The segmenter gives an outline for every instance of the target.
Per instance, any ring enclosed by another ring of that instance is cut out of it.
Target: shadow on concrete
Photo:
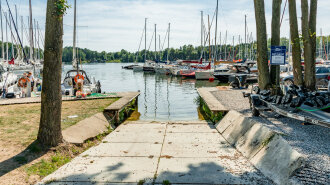
[[[0,162],[0,177],[24,165],[29,163],[42,156],[46,153],[48,152],[49,148],[43,148],[39,145],[37,141],[35,140],[34,142],[30,144],[30,145],[18,154],[4,161]]]
[[[162,172],[158,175],[154,176],[157,178],[155,180],[152,176],[148,179],[134,179],[134,182],[129,181],[130,175],[139,175],[139,173],[143,176],[143,172],[135,172],[131,171],[118,173],[116,171],[123,167],[124,163],[119,163],[115,165],[107,167],[107,170],[101,170],[93,174],[86,175],[82,172],[78,174],[73,175],[69,175],[61,179],[59,179],[49,184],[59,184],[58,182],[69,184],[91,184],[95,183],[120,184],[136,184],[140,181],[145,180],[145,184],[163,184],[164,181],[167,181],[173,184],[179,183],[180,184],[274,184],[270,180],[264,177],[259,171],[240,173],[236,173],[232,169],[221,166],[213,162],[204,162],[196,164],[187,164],[186,168],[189,170],[182,172],[173,172],[169,170]],[[172,170],[177,171],[175,165]],[[145,169],[148,169],[148,166],[145,166]]]

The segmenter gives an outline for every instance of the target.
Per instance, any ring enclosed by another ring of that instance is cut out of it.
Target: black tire
[[[259,110],[258,110],[254,107],[251,108],[252,116],[257,117],[259,117],[260,113]]]

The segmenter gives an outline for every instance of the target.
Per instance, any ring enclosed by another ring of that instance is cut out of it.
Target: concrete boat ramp
[[[161,184],[164,182],[168,182],[172,184],[271,184],[273,183],[253,166],[243,155],[230,145],[218,131],[215,126],[204,121],[180,122],[158,122],[138,121],[130,122],[126,121],[118,127],[110,134],[106,136],[101,144],[86,151],[44,179],[40,184],[130,184],[135,184],[143,182],[146,184]]]

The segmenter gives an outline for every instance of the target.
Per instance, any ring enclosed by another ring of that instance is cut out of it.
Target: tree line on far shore
[[[130,52],[123,49],[117,52],[107,52],[103,51],[101,52],[93,51],[89,49],[85,48],[78,48],[78,58],[80,58],[82,62],[87,63],[131,63],[136,61],[140,63],[144,62],[144,50],[137,52]],[[157,60],[166,61],[167,59],[167,55],[169,52],[169,60],[172,61],[180,59],[185,60],[198,60],[201,55],[201,46],[185,45],[179,48],[174,48],[166,49],[161,52],[158,51],[155,56],[155,51],[147,51],[147,60],[155,60],[157,55]],[[62,59],[64,63],[72,63],[72,47],[65,47],[63,50],[63,54]],[[235,45],[234,51],[235,59],[240,59],[244,58],[244,44],[239,45]],[[256,41],[252,44],[247,44],[247,48],[249,52],[247,52],[247,58],[256,59]],[[330,36],[323,36],[322,50],[324,57],[327,53],[329,44],[326,39],[330,40]],[[218,58],[225,59],[225,46],[223,45],[217,47]],[[226,49],[227,53],[227,59],[232,59],[233,53],[233,45],[228,44]],[[280,45],[286,46],[288,50],[289,43],[289,39],[284,37],[280,39]],[[208,59],[209,53],[208,45],[204,49],[203,58]],[[272,39],[268,39],[268,49],[270,52],[271,40]],[[317,37],[317,43],[320,43],[321,37]],[[252,45],[253,46],[252,53],[251,50]],[[211,48],[215,48],[212,45]],[[241,52],[239,52],[239,47],[240,49]],[[250,52],[252,56],[250,57]],[[319,44],[316,46],[319,47]],[[301,41],[301,45],[303,44]]]

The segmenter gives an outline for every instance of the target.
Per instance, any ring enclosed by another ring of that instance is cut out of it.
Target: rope
[[[283,10],[281,19],[280,26],[281,27],[284,14],[286,8],[287,2],[289,0],[286,0],[285,5]]]

